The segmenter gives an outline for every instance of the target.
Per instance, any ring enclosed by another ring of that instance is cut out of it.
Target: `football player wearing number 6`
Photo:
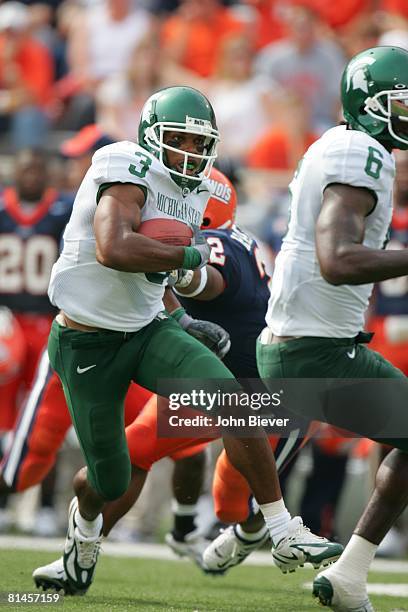
[[[362,331],[365,313],[374,282],[404,276],[408,271],[408,250],[383,250],[392,216],[392,194],[395,166],[392,148],[408,149],[408,51],[395,47],[376,47],[362,52],[350,60],[344,71],[341,84],[343,110],[346,123],[328,130],[306,153],[291,184],[292,202],[289,228],[276,261],[267,318],[267,325],[258,342],[258,368],[265,381],[275,377],[300,378],[397,379],[406,394],[403,373],[382,357],[361,344],[370,340]],[[341,415],[342,426],[369,438],[373,434],[370,425],[375,410],[395,422],[395,437],[383,441],[395,447],[377,471],[375,490],[344,552],[338,561],[314,580],[314,594],[323,604],[337,611],[371,612],[373,608],[368,599],[366,585],[368,570],[378,545],[408,501],[408,433],[406,429],[406,407],[390,401],[385,405],[373,397],[370,401],[370,418],[360,419],[359,426],[353,417],[361,408],[358,402],[343,403],[342,412],[326,412],[327,421],[336,426]],[[314,407],[307,415],[313,418]]]
[[[72,215],[64,234],[64,248],[53,270],[49,290],[51,301],[62,310],[52,325],[48,346],[51,365],[61,378],[66,399],[87,465],[86,479],[81,471],[74,479],[75,497],[70,505],[68,533],[64,551],[64,568],[72,591],[86,591],[92,580],[101,542],[102,510],[105,502],[119,499],[127,490],[131,475],[131,464],[127,447],[123,418],[123,401],[132,380],[155,392],[160,378],[197,378],[205,374],[206,378],[223,380],[221,391],[240,392],[241,388],[225,365],[205,346],[182,330],[176,321],[164,312],[163,299],[169,269],[195,270],[204,266],[210,257],[210,247],[196,229],[192,246],[180,246],[161,242],[137,232],[142,223],[156,219],[176,220],[193,229],[200,226],[210,193],[207,181],[216,152],[219,137],[214,112],[208,100],[199,91],[186,87],[171,87],[159,91],[148,99],[142,111],[139,128],[139,145],[126,141],[112,144],[98,150],[76,196]],[[288,549],[296,542],[286,538],[290,516],[283,503],[273,454],[264,432],[260,430],[258,438],[224,437],[224,445],[231,463],[247,479],[264,515],[274,541],[285,540]],[[337,555],[338,545],[318,539],[322,562]],[[306,553],[298,552],[298,565],[303,564]],[[299,547],[307,535],[299,532]]]

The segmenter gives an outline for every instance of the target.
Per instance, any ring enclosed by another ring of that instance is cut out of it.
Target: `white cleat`
[[[253,541],[245,540],[238,535],[236,530],[236,526],[231,526],[221,532],[219,536],[214,540],[210,544],[205,550],[203,554],[203,568],[207,573],[220,574],[224,574],[228,569],[241,563],[254,551],[261,547],[269,538],[269,534],[266,528],[264,533],[257,540]]]
[[[175,554],[181,557],[187,557],[194,561],[203,570],[202,554],[208,545],[209,541],[202,536],[197,534],[196,529],[185,536],[184,540],[182,541],[175,539],[171,531],[165,535],[165,542]]]
[[[314,597],[318,598],[320,604],[328,607],[335,612],[374,612],[374,608],[369,600],[366,589],[362,589],[360,585],[355,582],[348,580],[336,572],[334,566],[317,575],[313,583],[313,593]]]
[[[102,541],[102,535],[95,537],[87,537],[82,534],[76,523],[76,512],[78,508],[78,501],[76,497],[71,502],[69,510],[68,530],[65,543],[63,558],[63,562],[68,584],[72,591],[79,594],[87,591],[93,580],[93,577]]]
[[[45,591],[49,589],[58,591],[62,589],[65,593],[68,588],[67,578],[63,563],[63,559],[61,556],[59,559],[45,566],[35,569],[32,575],[37,588],[43,588]]]
[[[289,523],[287,536],[280,541],[277,546],[272,548],[272,555],[275,563],[283,573],[294,572],[298,567],[302,567],[306,563],[310,563],[316,569],[322,566],[326,566],[332,563],[338,559],[343,551],[343,547],[341,544],[332,542],[325,538],[316,535],[311,532],[309,528],[305,527],[300,517],[293,517]]]

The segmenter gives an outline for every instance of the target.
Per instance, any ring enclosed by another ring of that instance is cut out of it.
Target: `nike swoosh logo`
[[[293,553],[291,553],[291,556],[285,555],[281,553],[274,552],[274,557],[277,557],[279,561],[280,560],[286,561],[289,560],[298,560],[298,556]]]
[[[79,366],[77,366],[77,373],[80,374],[81,374],[95,367],[96,367],[97,364],[94,364],[87,367],[83,368],[82,368]]]
[[[208,189],[197,189],[197,194],[200,194],[201,192],[205,192],[209,193]]]
[[[219,563],[217,564],[217,568],[222,569],[224,569],[229,563],[229,561],[225,561],[227,562]]]
[[[354,346],[353,349],[349,352],[347,352],[347,356],[351,359],[354,359],[355,357],[356,352],[356,348]]]
[[[296,545],[297,549],[307,553],[310,554],[320,553],[319,554],[326,552],[328,549],[329,551],[329,546],[327,546],[320,544],[303,544],[301,543]]]

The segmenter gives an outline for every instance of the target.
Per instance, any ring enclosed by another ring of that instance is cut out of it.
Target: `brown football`
[[[174,219],[160,218],[155,218],[153,219],[142,222],[137,231],[141,234],[148,237],[159,241],[163,243],[172,244],[178,246],[190,246],[193,233],[191,228],[183,222]]]

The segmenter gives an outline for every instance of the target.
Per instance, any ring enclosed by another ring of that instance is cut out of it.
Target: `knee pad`
[[[113,501],[119,498],[127,491],[131,478],[131,466],[129,456],[127,452],[122,451],[103,458],[94,460],[92,467],[88,464],[88,477],[92,486],[103,499],[107,501]]]

